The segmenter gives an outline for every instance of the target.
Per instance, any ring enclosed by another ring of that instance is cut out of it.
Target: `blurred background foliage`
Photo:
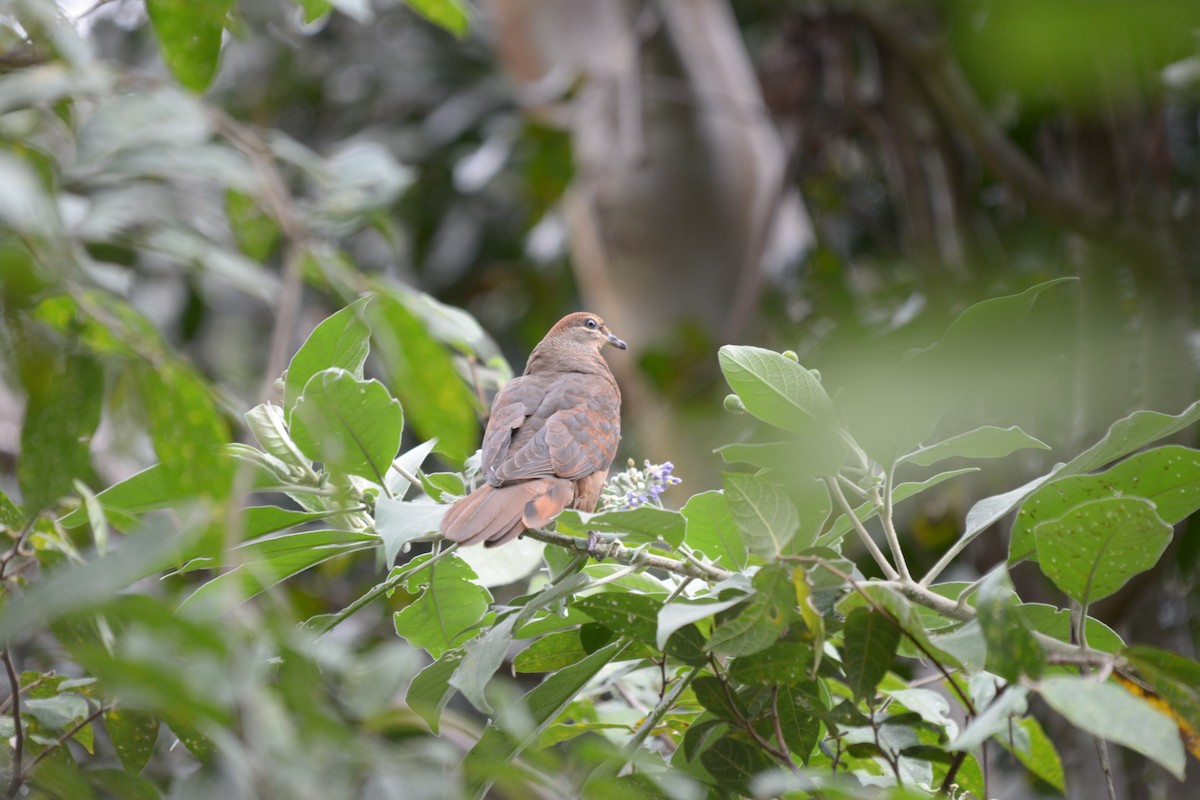
[[[219,510],[237,476],[217,444],[245,438],[240,415],[265,397],[307,331],[365,290],[378,291],[375,356],[369,367],[404,404],[407,447],[437,435],[445,464],[457,468],[474,449],[490,393],[561,314],[584,306],[599,312],[632,348],[612,358],[626,396],[624,457],[673,462],[693,493],[720,484],[715,448],[739,436],[740,421],[722,413],[716,347],[730,341],[790,348],[883,427],[921,409],[931,391],[956,396],[949,416],[1024,426],[1063,459],[1134,407],[1176,412],[1195,398],[1200,347],[1200,6],[1192,0],[996,0],[723,2],[315,0],[105,0],[95,3],[0,1],[0,469],[4,490],[32,514],[87,486],[95,492],[160,459],[173,492]],[[237,678],[205,718],[242,721],[241,739],[271,752],[192,776],[191,792],[228,796],[332,796],[352,785],[375,797],[425,786],[417,776],[454,763],[461,741],[425,739],[400,762],[383,743],[419,729],[387,700],[420,663],[387,632],[387,614],[346,627],[319,653],[292,639],[290,620],[348,604],[377,574],[364,560],[338,559],[240,615],[227,633],[180,650],[182,683],[205,671]],[[1115,627],[1195,657],[1197,535],[1176,537],[1175,554],[1099,614]],[[965,306],[1061,275],[1082,279],[1040,302],[1011,340],[979,342],[954,375],[906,375],[896,359],[937,337]],[[915,509],[905,531],[933,560],[952,540],[972,498],[1002,488],[964,483]],[[49,561],[73,561],[85,542],[42,521],[30,541]],[[22,669],[71,671],[47,630],[27,634]],[[57,638],[88,674],[135,686],[94,649],[71,650],[65,630]],[[181,740],[196,714],[185,684],[146,701],[172,710]],[[162,743],[141,793],[190,770]],[[159,629],[158,610],[134,609],[126,635],[134,649]],[[279,674],[264,675],[258,647],[299,652]],[[1003,559],[1004,543],[981,540],[971,552],[980,568]],[[188,585],[177,576],[146,590],[169,599]],[[1020,457],[1005,462],[1012,485],[1036,466]],[[85,796],[66,768],[58,796]],[[296,714],[315,722],[292,730],[273,723]],[[188,536],[221,535],[202,524]]]

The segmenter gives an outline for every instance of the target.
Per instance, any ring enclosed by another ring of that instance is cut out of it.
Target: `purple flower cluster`
[[[608,509],[631,509],[646,505],[662,507],[660,496],[668,486],[679,484],[681,479],[672,475],[673,463],[653,464],[648,460],[644,460],[644,469],[637,468],[631,458],[628,469],[612,477],[602,495],[602,507]]]

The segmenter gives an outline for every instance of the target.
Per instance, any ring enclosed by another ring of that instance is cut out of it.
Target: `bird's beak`
[[[621,350],[627,350],[627,344],[623,340],[611,333],[607,333],[607,339],[608,343]]]

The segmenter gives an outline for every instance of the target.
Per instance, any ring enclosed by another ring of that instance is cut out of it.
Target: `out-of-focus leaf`
[[[467,643],[464,648],[464,656],[449,680],[449,685],[460,691],[467,700],[481,713],[491,715],[493,710],[485,695],[486,687],[505,659],[512,640],[512,632],[517,619],[516,615],[512,614],[495,623],[487,632]]]
[[[130,773],[140,773],[147,763],[154,749],[157,739],[160,721],[150,715],[126,709],[116,708],[106,712],[104,716],[105,726],[123,767]]]
[[[686,522],[685,540],[690,547],[724,568],[733,571],[743,569],[747,562],[747,548],[740,531],[731,513],[723,492],[710,491],[695,495],[688,500],[681,512]]]
[[[1016,595],[1005,571],[1001,568],[988,575],[980,587],[977,599],[977,617],[987,644],[989,669],[1010,683],[1018,682],[1023,675],[1035,679],[1041,676],[1045,663],[1045,656],[1022,615]]]
[[[438,438],[438,450],[459,464],[476,448],[478,441],[478,417],[475,400],[469,388],[457,374],[446,349],[431,337],[425,327],[400,299],[381,294],[368,310],[379,356],[387,373],[390,385],[402,402],[409,420],[420,438]]]
[[[1033,529],[1041,569],[1062,591],[1081,603],[1090,603],[1107,597],[1119,590],[1133,576],[1151,568],[1156,564],[1172,538],[1173,529],[1158,516],[1152,503],[1137,497],[1100,499],[1079,505],[1061,517],[1040,523]]]
[[[606,592],[588,596],[575,602],[574,606],[597,622],[606,626],[619,635],[628,637],[650,644],[654,644],[658,621],[658,613],[662,605],[660,600],[641,594]]]
[[[420,671],[412,680],[406,693],[406,702],[429,726],[432,733],[438,735],[440,727],[440,719],[442,711],[453,695],[455,690],[449,683],[450,678],[457,669],[463,658],[464,654],[460,648],[446,652],[437,660]]]
[[[735,656],[749,655],[765,649],[777,640],[792,616],[795,602],[794,589],[785,570],[774,567],[765,567],[754,574],[753,583],[756,591],[745,608],[734,617],[717,626],[709,638],[706,648],[710,651]]]
[[[1033,630],[1064,642],[1072,642],[1070,611],[1045,604],[1025,603],[1018,606],[1018,610],[1028,627]],[[1089,617],[1086,624],[1087,644],[1089,648],[1114,654],[1124,646],[1124,642],[1116,632],[1102,621]]]
[[[6,493],[0,490],[0,525],[14,531],[18,530],[23,526],[25,517],[20,508],[14,504]]]
[[[474,628],[486,615],[492,599],[491,593],[475,582],[475,574],[465,562],[451,554],[433,564],[418,570],[407,579],[407,588],[410,593],[419,595],[416,600],[393,615],[396,632],[415,647],[425,649],[434,658],[440,658],[446,651],[459,645],[474,634]],[[416,568],[430,559],[429,554],[416,557],[405,569]]]
[[[68,356],[63,362],[37,373],[35,384],[27,383],[28,400],[21,432],[21,445],[18,458],[17,473],[26,507],[32,512],[45,507],[72,490],[74,481],[89,478],[91,470],[89,448],[92,436],[99,423],[104,394],[104,376],[100,363],[86,355]]]
[[[1101,683],[1091,679],[1065,675],[1056,675],[1044,679],[1037,687],[1038,692],[1049,705],[1078,727],[1095,736],[1127,747],[1158,763],[1181,781],[1184,776],[1185,754],[1175,721],[1145,701],[1134,696],[1112,683]]]
[[[290,413],[309,380],[317,373],[330,368],[341,368],[360,381],[363,376],[363,365],[368,355],[370,332],[364,318],[364,311],[372,298],[368,296],[359,299],[322,321],[314,330],[292,358],[284,375],[284,408]]]
[[[579,629],[570,629],[549,634],[536,640],[513,659],[513,670],[518,673],[545,673],[564,668],[580,661],[588,655],[581,642]]]
[[[1176,445],[1169,445],[1134,455],[1108,470],[1092,475],[1062,477],[1042,486],[1024,501],[1013,525],[1009,549],[1009,563],[1036,556],[1035,526],[1042,522],[1058,518],[1074,507],[1090,501],[1115,497],[1141,497],[1154,503],[1157,514],[1166,523],[1173,525],[1200,509],[1200,451]]]
[[[23,161],[7,153],[0,153],[0,184],[6,188],[0,195],[0,222],[14,230],[32,234],[51,234],[58,226],[57,215],[50,199],[33,168]]]
[[[466,34],[469,22],[467,6],[460,0],[405,0],[406,4],[421,16],[430,22],[461,38]]]
[[[304,13],[304,19],[306,23],[311,23],[330,11],[333,6],[331,0],[297,0]]]
[[[670,636],[678,630],[701,620],[707,619],[721,612],[729,609],[745,601],[747,597],[735,597],[724,601],[717,600],[688,602],[677,600],[664,604],[658,612],[658,623],[655,640],[655,646],[662,650]]]
[[[766,559],[776,558],[782,553],[795,534],[799,523],[799,517],[793,502],[779,485],[758,476],[742,473],[726,473],[724,477],[725,495],[731,512],[751,552]]]
[[[977,467],[971,467],[940,473],[920,482],[907,482],[897,485],[893,492],[893,506],[947,480],[966,474],[979,471]],[[819,536],[813,545],[819,547],[830,547],[840,541],[853,527],[849,519],[843,515],[838,517],[829,531]],[[862,504],[855,509],[855,516],[863,522],[874,517],[878,512],[878,507],[872,502]]]
[[[293,410],[291,431],[296,444],[313,460],[323,462],[328,471],[353,474],[381,484],[399,448],[404,419],[402,407],[377,380],[361,381],[343,369],[331,368],[317,373],[308,381]]]
[[[261,210],[258,204],[250,195],[232,189],[226,193],[225,210],[239,248],[248,258],[261,263],[267,260],[274,251],[279,240],[280,232],[278,224]]]
[[[1013,741],[1014,737],[1008,735],[1004,730],[993,737],[1020,761],[1032,774],[1064,794],[1066,789],[1064,769],[1059,755],[1050,738],[1046,735],[1036,718],[1026,717],[1017,722],[1018,727],[1027,743],[1024,747]]]
[[[745,794],[750,781],[757,775],[774,768],[775,763],[767,754],[760,745],[741,739],[734,735],[728,735],[718,739],[700,755],[701,762],[706,770],[723,786]]]
[[[1049,449],[1048,445],[1029,435],[1016,426],[1001,428],[993,426],[983,426],[972,431],[954,436],[940,442],[919,448],[899,458],[898,463],[908,462],[923,466],[928,466],[946,459],[958,457],[978,459],[1000,458],[1018,450],[1030,448]]]
[[[200,92],[206,88],[215,74],[220,51],[225,18],[230,6],[230,0],[147,0],[147,11],[154,28],[164,60],[178,81],[189,90]]]
[[[1029,690],[1019,685],[1010,685],[1003,694],[998,696],[983,709],[948,746],[949,751],[973,751],[994,735],[1001,735],[1008,730],[1014,718],[1018,718],[1025,714],[1028,706],[1027,695]]]
[[[162,468],[160,478],[165,486],[178,497],[202,495],[217,498],[223,497],[229,492],[233,465],[224,448],[229,439],[227,426],[217,410],[209,387],[187,367],[167,361],[153,369],[142,370],[143,399],[150,422],[151,437]]]

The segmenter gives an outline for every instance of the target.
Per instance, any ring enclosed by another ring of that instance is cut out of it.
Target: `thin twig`
[[[56,741],[41,752],[32,760],[21,776],[22,783],[30,777],[40,762],[66,743],[72,737],[107,711],[113,707],[101,704],[98,708],[87,717],[63,733]]]
[[[837,481],[827,476],[824,480],[831,494],[847,517],[860,539],[884,574],[890,580],[897,580],[899,575],[889,562],[872,538],[847,501]]]
[[[12,773],[6,794],[6,798],[15,798],[23,782],[22,766],[24,739],[20,707],[20,690],[19,681],[8,647],[0,655],[4,662],[10,685],[12,703],[12,717],[14,725]]]
[[[632,549],[615,542],[606,549],[605,556],[622,563],[646,568],[661,569],[683,577],[700,579],[710,583],[718,582],[730,577],[733,573],[712,565],[707,565],[651,554],[642,549]],[[541,529],[532,529],[525,532],[525,537],[556,546],[587,552],[588,544],[586,539]]]
[[[709,660],[712,671],[720,683],[728,705],[740,726],[751,736],[758,745],[790,769],[793,774],[799,776],[801,772],[792,759],[789,751],[786,746],[777,747],[755,730],[752,724],[739,710],[736,697],[729,685],[727,679],[722,674],[714,656],[710,654]]]
[[[894,466],[888,468],[885,472],[883,492],[883,498],[878,497],[880,493],[878,487],[872,487],[873,500],[877,506],[881,506],[881,522],[901,580],[911,583],[911,576],[908,569],[894,524],[892,494],[894,486]]]

